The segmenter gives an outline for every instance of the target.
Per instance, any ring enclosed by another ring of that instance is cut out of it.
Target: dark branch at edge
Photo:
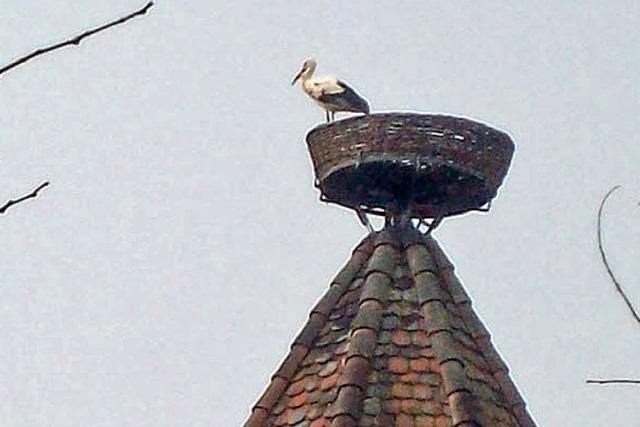
[[[0,215],[5,213],[9,208],[15,205],[25,201],[32,198],[36,198],[41,190],[51,184],[46,180],[30,193],[15,200],[11,199],[0,208]]]
[[[640,317],[615,276],[609,264],[608,259],[605,253],[602,241],[602,215],[604,206],[610,195],[621,186],[617,185],[608,191],[608,192],[604,197],[601,202],[598,213],[597,226],[597,232],[598,246],[602,261],[610,278],[614,285],[617,292],[621,295],[631,314],[634,318],[636,322],[640,325]]]
[[[153,1],[150,1],[142,8],[130,14],[93,29],[88,30],[70,39],[47,47],[38,49],[29,54],[19,58],[12,62],[0,68],[0,75],[1,75],[14,68],[30,60],[47,53],[71,45],[79,45],[82,40],[95,34],[107,29],[124,23],[137,16],[144,15],[154,5]]]
[[[591,384],[640,384],[640,380],[628,379],[587,379],[584,383]]]

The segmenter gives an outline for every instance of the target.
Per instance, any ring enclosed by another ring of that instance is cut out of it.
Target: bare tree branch
[[[602,200],[598,211],[597,224],[597,230],[598,246],[601,257],[608,274],[616,289],[620,293],[633,317],[640,325],[640,317],[636,311],[613,273],[604,250],[602,240],[602,215],[604,206],[607,200],[613,192],[617,190],[621,186],[617,185],[608,191]],[[588,379],[584,382],[587,384],[601,384],[605,385],[610,384],[640,384],[640,380],[632,379]]]
[[[19,58],[12,62],[0,68],[0,75],[1,75],[14,68],[30,60],[47,53],[71,45],[79,45],[83,39],[112,27],[122,24],[135,17],[143,15],[154,5],[153,1],[149,1],[144,7],[130,14],[96,28],[84,32],[70,39],[47,47],[38,49],[27,55]]]
[[[150,8],[154,5],[153,1],[150,1],[140,9],[132,13],[103,25],[99,27],[88,30],[70,39],[47,47],[38,49],[27,55],[23,56],[4,66],[0,67],[0,76],[9,71],[35,58],[66,46],[79,45],[83,39],[94,35],[110,28],[124,23],[138,16],[145,15]],[[50,184],[48,181],[44,182],[30,193],[24,196],[14,200],[10,200],[0,207],[0,215],[4,214],[9,208],[26,200],[37,197],[39,192]]]
[[[640,380],[626,379],[589,379],[585,381],[588,384],[640,384]]]
[[[5,213],[9,208],[26,200],[37,197],[39,192],[50,184],[47,180],[41,184],[35,189],[30,193],[15,200],[11,199],[2,206],[0,208],[0,215]]]
[[[610,195],[621,186],[617,185],[612,188],[609,191],[604,197],[601,202],[598,213],[597,228],[598,248],[604,265],[610,278],[614,285],[617,291],[621,295],[631,314],[640,326],[640,317],[631,302],[627,296],[618,280],[616,278],[608,262],[608,260],[603,247],[602,238],[602,214],[605,203]]]

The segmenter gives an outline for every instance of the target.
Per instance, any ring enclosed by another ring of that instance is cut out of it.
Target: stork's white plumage
[[[293,86],[300,78],[304,92],[325,110],[327,122],[331,122],[334,119],[335,113],[339,111],[369,113],[370,109],[367,101],[359,95],[350,87],[345,83],[333,77],[312,77],[317,65],[313,58],[309,58],[303,64],[301,69],[292,81]]]

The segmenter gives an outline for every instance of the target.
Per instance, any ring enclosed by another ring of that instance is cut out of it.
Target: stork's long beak
[[[291,83],[292,86],[296,83],[301,76],[304,70],[304,68],[300,70],[294,78]]]

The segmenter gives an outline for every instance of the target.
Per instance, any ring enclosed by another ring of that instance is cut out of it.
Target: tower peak
[[[508,427],[536,427],[519,392],[509,376],[508,368],[492,344],[489,333],[472,308],[470,299],[453,271],[453,266],[435,240],[408,226],[390,226],[369,235],[355,249],[350,259],[331,283],[328,290],[311,311],[308,321],[293,342],[291,349],[253,409],[244,427],[304,426],[309,427],[403,426],[410,427],[489,427],[498,425]]]

